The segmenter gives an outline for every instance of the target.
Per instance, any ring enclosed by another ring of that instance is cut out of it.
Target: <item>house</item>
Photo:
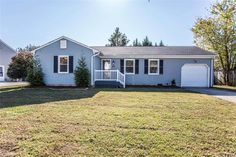
[[[0,81],[7,81],[11,79],[7,77],[7,70],[9,65],[11,61],[11,58],[16,55],[16,54],[15,50],[8,45],[0,39]]]
[[[91,85],[99,86],[112,85],[114,86],[121,85],[125,88],[125,85],[170,85],[173,79],[177,86],[184,87],[211,87],[213,84],[213,74],[214,70],[213,65],[215,54],[204,50],[194,46],[176,46],[154,47],[117,47],[95,46],[87,46],[83,44],[64,36],[63,36],[38,48],[34,51],[35,57],[39,59],[43,70],[46,85],[53,86],[75,86],[73,72],[80,58],[84,57],[91,75]]]

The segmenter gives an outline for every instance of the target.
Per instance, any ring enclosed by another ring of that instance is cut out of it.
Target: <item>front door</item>
[[[104,71],[103,76],[104,79],[110,79],[111,75],[109,70],[111,70],[111,60],[109,59],[105,59],[103,60],[102,61],[102,68],[103,70],[107,70],[108,71]]]
[[[4,71],[4,66],[2,65],[0,65],[0,81],[4,81],[5,80]]]

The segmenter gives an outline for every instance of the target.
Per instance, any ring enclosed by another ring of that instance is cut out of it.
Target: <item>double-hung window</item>
[[[125,59],[125,73],[128,74],[134,74],[135,72],[135,60],[133,59]]]
[[[59,56],[59,61],[58,59],[59,65],[58,63],[59,68],[58,66],[59,72],[60,73],[68,73],[69,71],[69,56]]]
[[[159,59],[149,59],[148,66],[148,74],[151,75],[159,75]]]

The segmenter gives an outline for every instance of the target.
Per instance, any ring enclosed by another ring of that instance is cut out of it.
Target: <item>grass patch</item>
[[[225,101],[201,94],[188,92],[181,89],[129,88],[125,89],[92,89],[84,90],[73,88],[72,90],[68,89],[48,88],[23,88],[17,87],[0,89],[0,153],[4,156],[236,156],[236,105]]]

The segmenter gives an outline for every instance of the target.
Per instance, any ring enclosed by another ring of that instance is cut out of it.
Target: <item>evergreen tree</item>
[[[159,44],[160,47],[165,46],[162,40],[161,40]]]
[[[139,42],[137,38],[133,41],[133,46],[142,46],[140,42]]]
[[[115,31],[108,40],[109,42],[110,43],[105,46],[126,46],[129,42],[129,40],[128,40],[126,35],[120,32],[119,27],[116,27]]]
[[[39,60],[34,60],[32,61],[33,63],[32,69],[30,66],[28,69],[26,80],[30,83],[31,86],[43,86],[44,84],[44,82],[43,75],[44,77],[41,66],[39,62]]]
[[[152,46],[152,42],[150,41],[149,40],[147,36],[146,36],[142,43],[142,46]]]
[[[88,70],[85,59],[83,56],[78,62],[78,66],[76,68],[74,73],[75,75],[75,82],[78,87],[87,87],[89,86],[90,78],[89,70]]]

